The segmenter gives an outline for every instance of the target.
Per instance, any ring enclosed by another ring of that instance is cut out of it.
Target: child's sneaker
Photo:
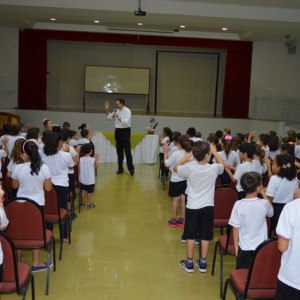
[[[200,260],[199,263],[199,270],[202,274],[203,273],[207,272],[207,262],[206,261],[204,262]]]
[[[182,228],[184,227],[184,219],[181,218],[177,220],[176,223],[177,227]]]
[[[176,228],[177,227],[177,223],[176,219],[171,218],[171,219],[168,220],[168,225],[173,228]]]
[[[80,203],[80,207],[85,207],[85,204],[84,203]]]
[[[187,240],[185,236],[183,234],[181,237],[181,243],[186,243]]]
[[[92,203],[88,204],[87,203],[87,208],[95,208],[95,205]]]
[[[200,239],[198,237],[195,241],[195,245],[199,245],[200,243]]]
[[[181,260],[180,263],[180,267],[184,269],[186,272],[190,273],[194,272],[194,269],[193,262],[191,263],[188,262],[188,260]]]

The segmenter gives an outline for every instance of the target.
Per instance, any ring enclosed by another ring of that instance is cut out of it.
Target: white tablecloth
[[[140,163],[151,164],[155,164],[157,160],[159,151],[158,141],[159,139],[158,135],[146,135],[144,139],[132,150],[133,163],[137,164]],[[98,153],[98,162],[102,163],[103,162],[110,162],[117,163],[117,156],[116,149],[105,137],[102,133],[98,133],[91,139],[95,146],[95,152]]]

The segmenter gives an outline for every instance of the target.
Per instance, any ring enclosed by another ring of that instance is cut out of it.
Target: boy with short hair
[[[283,300],[287,299],[292,300],[300,299],[300,279],[299,275],[300,261],[300,188],[295,193],[295,200],[285,205],[282,211],[276,228],[276,232],[278,236],[278,248],[282,253],[280,269],[278,275],[278,282],[277,287],[276,300]]]
[[[268,238],[268,232],[266,220],[266,216],[272,217],[273,213],[273,208],[271,202],[266,195],[262,185],[262,178],[260,174],[256,172],[247,172],[242,175],[241,180],[241,185],[246,194],[245,198],[237,201],[234,205],[230,218],[228,223],[232,226],[235,251],[237,258],[236,269],[240,269],[249,268],[254,252],[258,245],[260,244]],[[259,193],[263,196],[263,200],[258,197]]]
[[[187,258],[186,260],[181,260],[180,265],[187,272],[194,272],[193,257],[195,241],[198,237],[201,241],[201,255],[200,260],[196,262],[200,272],[207,272],[207,261],[206,263],[209,247],[209,242],[213,237],[214,198],[215,182],[218,175],[222,174],[224,170],[223,163],[214,145],[203,142],[198,142],[192,149],[192,153],[197,162],[196,164],[184,164],[192,159],[191,153],[186,153],[184,157],[177,163],[175,165],[173,170],[178,173],[179,176],[187,179],[187,192],[186,217],[184,230],[186,234],[187,240],[186,246]],[[212,153],[218,163],[209,164]]]
[[[255,152],[255,144],[251,143],[244,143],[246,144],[242,144],[239,148],[240,153],[239,154],[241,163],[238,165],[236,169],[234,175],[227,167],[226,170],[227,172],[233,182],[237,182],[236,187],[237,190],[239,194],[239,199],[240,199],[244,198],[246,194],[242,187],[240,182],[241,180],[242,175],[247,172],[256,171],[256,165],[252,163],[254,154]]]

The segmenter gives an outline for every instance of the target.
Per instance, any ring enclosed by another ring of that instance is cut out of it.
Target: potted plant
[[[150,122],[149,126],[146,127],[148,128],[146,128],[148,132],[148,134],[154,134],[155,132],[156,127],[157,129],[158,123],[155,119],[156,118],[152,117],[150,118]]]

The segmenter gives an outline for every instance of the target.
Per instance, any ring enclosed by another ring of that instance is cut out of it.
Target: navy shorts
[[[213,228],[214,210],[214,206],[208,206],[200,209],[190,209],[186,208],[185,217],[185,225],[184,230],[187,239],[194,239],[198,238],[201,240],[213,240]]]
[[[95,184],[89,185],[85,185],[81,183],[80,184],[80,189],[87,192],[88,193],[93,193],[95,189]]]
[[[184,181],[176,182],[169,181],[169,186],[168,195],[171,197],[178,197],[183,194],[185,194],[185,189],[186,191],[187,183],[185,179]]]
[[[300,298],[300,290],[298,290],[292,287],[287,285],[281,281],[279,279],[277,282],[277,288],[276,295],[275,299],[278,300],[287,300],[285,299],[292,300],[299,300]]]

